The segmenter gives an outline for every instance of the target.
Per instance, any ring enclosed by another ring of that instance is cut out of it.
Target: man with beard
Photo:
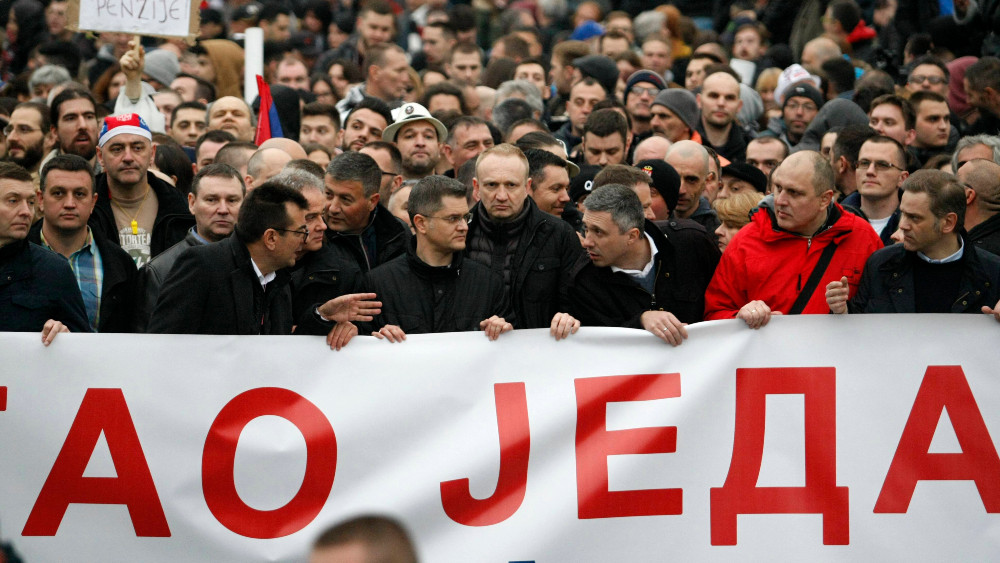
[[[629,76],[624,94],[626,108],[631,118],[634,143],[640,142],[653,134],[651,123],[651,105],[657,96],[666,86],[662,78],[653,72],[646,70],[640,70]]]
[[[96,174],[102,171],[96,156],[98,133],[99,128],[95,101],[90,92],[79,88],[67,88],[54,97],[49,110],[50,126],[57,139],[57,146],[46,156],[45,161],[59,154],[75,154],[87,160]]]
[[[441,156],[441,142],[447,135],[447,130],[441,122],[433,117],[421,104],[407,103],[395,111],[395,122],[382,132],[382,140],[395,143],[401,152],[403,176],[405,180],[420,179],[433,174]]]
[[[345,152],[356,152],[370,142],[380,139],[384,130],[393,121],[391,111],[388,105],[380,99],[372,97],[366,97],[349,112],[345,114],[343,127],[338,134],[340,148]]]
[[[44,149],[44,140],[46,132],[49,128],[49,121],[48,108],[43,104],[35,102],[25,102],[16,106],[9,119],[9,123],[4,131],[7,139],[7,154],[6,159],[26,169],[31,173],[35,186],[38,187],[38,173]]]

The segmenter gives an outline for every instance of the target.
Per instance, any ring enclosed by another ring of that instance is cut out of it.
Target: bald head
[[[702,144],[688,140],[683,140],[671,145],[667,151],[665,159],[668,163],[674,160],[679,160],[700,159],[703,163],[704,174],[707,175],[709,166],[709,156],[707,151]]]
[[[248,162],[246,184],[248,188],[259,186],[280,172],[286,164],[293,159],[287,152],[276,148],[265,148],[257,151],[253,154]]]
[[[976,194],[973,204],[979,207],[979,209],[992,215],[1000,211],[1000,166],[991,160],[977,159],[968,162],[960,168],[957,175],[960,181],[968,185]]]
[[[835,189],[835,178],[833,170],[828,159],[818,152],[805,150],[794,153],[785,159],[777,168],[783,168],[787,166],[790,168],[796,168],[802,170],[811,170],[812,176],[810,182],[814,189],[816,195],[820,195],[827,191],[831,191]]]
[[[825,61],[841,57],[843,53],[837,43],[826,37],[821,36],[807,42],[803,49],[801,60],[802,65],[806,67],[819,68]]]
[[[664,160],[668,150],[672,144],[668,139],[655,135],[640,142],[635,148],[633,162],[636,163],[640,161],[649,159]]]
[[[307,155],[302,146],[297,142],[290,139],[277,137],[279,138],[271,138],[265,141],[259,146],[259,150],[270,149],[277,149],[285,152],[289,155],[291,160],[300,159],[306,159]]]

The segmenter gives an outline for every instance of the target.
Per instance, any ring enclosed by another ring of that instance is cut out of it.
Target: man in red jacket
[[[755,329],[767,324],[772,314],[824,314],[829,312],[823,290],[829,282],[847,277],[852,295],[856,290],[867,258],[882,246],[879,237],[864,220],[846,211],[834,201],[834,175],[828,161],[815,151],[802,151],[787,158],[772,172],[774,201],[766,200],[753,216],[750,224],[736,234],[723,254],[722,259],[706,292],[706,320],[739,318]]]

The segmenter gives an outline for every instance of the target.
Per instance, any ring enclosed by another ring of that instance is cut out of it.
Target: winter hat
[[[722,177],[731,176],[751,184],[755,190],[761,193],[765,193],[767,186],[767,178],[763,172],[757,168],[749,164],[742,162],[736,162],[728,165],[722,168]]]
[[[433,125],[437,133],[439,142],[443,142],[447,136],[448,132],[446,128],[441,121],[431,116],[430,112],[423,106],[417,103],[407,103],[392,111],[394,122],[383,131],[382,140],[389,142],[395,142],[398,130],[408,123],[418,121],[426,121]]]
[[[164,49],[157,49],[146,54],[143,72],[151,78],[167,87],[173,82],[180,70],[179,63],[176,54]]]
[[[657,159],[648,159],[637,162],[636,167],[650,176],[652,180],[652,188],[656,189],[667,205],[668,209],[672,210],[676,207],[679,197],[679,190],[681,181],[679,175],[673,167],[665,161]]]
[[[609,97],[614,95],[619,75],[619,71],[616,62],[609,57],[602,55],[589,55],[584,57],[579,58],[572,60],[572,66],[580,70],[581,74],[585,77],[590,77],[598,81],[609,95]]]
[[[792,86],[785,92],[784,99],[782,107],[786,106],[791,98],[796,97],[804,97],[809,99],[815,103],[818,108],[822,107],[825,101],[823,96],[818,89],[814,88],[810,83],[800,83]]]
[[[593,189],[593,178],[603,169],[599,166],[585,165],[580,167],[580,172],[571,180],[569,194],[571,200],[576,203],[579,203],[580,199],[590,194]]]
[[[786,89],[797,83],[808,79],[817,89],[821,87],[821,79],[817,76],[811,74],[799,64],[792,64],[783,71],[779,77],[777,85],[774,91],[774,99],[779,103],[783,104],[784,100],[783,96]]]
[[[651,83],[661,90],[666,89],[667,87],[663,77],[649,70],[638,70],[630,75],[626,83],[625,96],[627,98],[633,86],[640,82],[646,82]]]
[[[594,37],[603,36],[605,32],[603,26],[591,20],[586,20],[578,26],[576,28],[572,33],[569,38],[571,40],[585,41]]]
[[[669,110],[676,115],[694,132],[697,126],[699,119],[699,113],[695,96],[686,89],[678,88],[672,88],[661,91],[657,96],[652,104],[665,106]]]
[[[147,124],[138,114],[133,113],[109,116],[104,119],[104,123],[99,136],[98,147],[102,147],[112,138],[120,134],[132,134],[141,136],[148,140],[152,141],[152,134]]]

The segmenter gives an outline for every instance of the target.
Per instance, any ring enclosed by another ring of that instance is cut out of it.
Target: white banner
[[[46,349],[35,334],[0,334],[0,541],[9,542],[28,561],[304,561],[310,544],[328,525],[361,513],[386,513],[402,519],[414,537],[423,562],[736,560],[989,560],[1000,551],[1000,462],[990,432],[1000,431],[1000,327],[991,317],[964,315],[779,317],[757,332],[734,320],[694,325],[685,344],[673,349],[645,331],[588,328],[560,343],[541,331],[515,331],[489,343],[482,333],[412,336],[399,345],[360,337],[339,353],[328,350],[320,338],[62,335]]]

